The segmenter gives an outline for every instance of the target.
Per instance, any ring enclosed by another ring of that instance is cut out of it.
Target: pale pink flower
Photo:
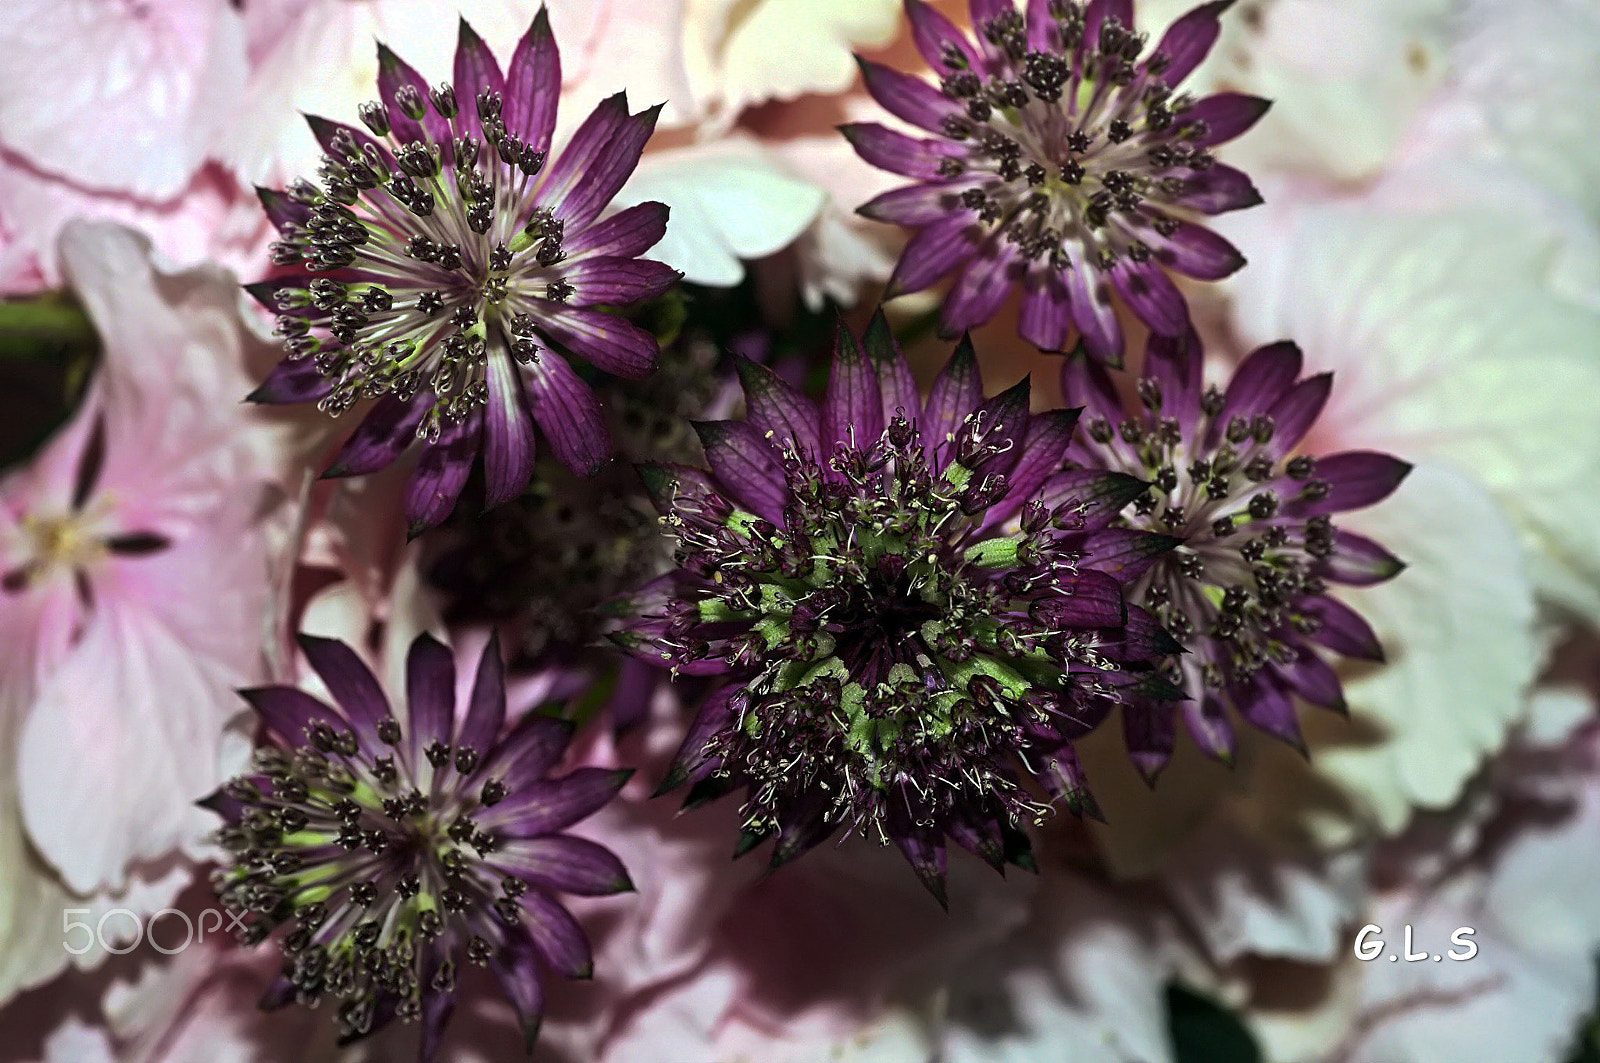
[[[0,996],[64,966],[59,912],[77,897],[102,905],[115,896],[129,907],[160,906],[187,874],[180,858],[199,856],[212,823],[193,803],[228,775],[235,686],[264,678],[263,648],[273,627],[288,526],[282,482],[292,474],[273,429],[235,399],[271,349],[244,326],[234,280],[214,269],[168,274],[151,267],[149,244],[127,229],[88,225],[69,227],[61,247],[67,273],[106,342],[104,356],[77,413],[35,459],[0,483],[0,625],[3,629],[0,810],[7,818],[1,913],[12,977],[0,984]]]

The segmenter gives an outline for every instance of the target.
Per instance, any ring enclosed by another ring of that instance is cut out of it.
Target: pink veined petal
[[[1025,268],[1025,262],[1019,260],[1017,245],[995,234],[991,236],[976,256],[969,261],[946,298],[940,324],[947,333],[957,333],[971,330],[991,319],[1021,279]]]
[[[1075,323],[1085,346],[1091,356],[1107,365],[1120,366],[1124,358],[1124,337],[1112,304],[1110,283],[1105,274],[1093,269],[1085,262],[1079,262],[1065,271]]]
[[[1050,352],[1065,351],[1073,329],[1071,302],[1066,286],[1062,284],[1056,271],[1049,268],[1037,268],[1028,271],[1023,280],[1023,298],[1019,321],[1019,330],[1024,338],[1042,350]]]
[[[1371,451],[1350,451],[1322,457],[1317,460],[1315,478],[1329,483],[1327,496],[1317,501],[1294,501],[1285,506],[1285,513],[1296,515],[1343,512],[1372,505],[1388,497],[1411,471],[1413,466],[1390,455]]]
[[[561,904],[540,887],[533,886],[520,898],[525,914],[523,922],[540,953],[553,970],[568,978],[586,978],[591,975],[593,964],[589,943],[580,926]]]
[[[1271,108],[1271,100],[1235,92],[1222,92],[1207,96],[1197,101],[1183,117],[1185,123],[1203,122],[1207,131],[1194,142],[1199,147],[1210,147],[1232,140],[1252,128]]]
[[[836,322],[833,363],[822,408],[824,439],[864,447],[877,440],[884,430],[884,414],[881,394],[873,367],[863,355],[855,338],[841,320]]]
[[[522,374],[528,402],[535,420],[544,432],[559,460],[569,468],[581,475],[593,475],[610,456],[611,442],[599,403],[591,388],[579,378],[570,365],[558,355],[546,352],[537,364],[523,370]]]
[[[444,428],[438,443],[425,447],[417,466],[407,484],[404,505],[409,537],[414,538],[423,531],[443,521],[454,508],[466,483],[481,443],[482,419],[480,411],[474,410],[460,424]]]
[[[324,152],[337,158],[346,154],[341,149],[341,142],[347,140],[353,142],[359,150],[371,149],[376,151],[385,164],[391,168],[395,165],[393,157],[384,144],[373,138],[366,130],[313,115],[306,115],[305,120]]]
[[[976,255],[981,244],[982,230],[967,213],[949,216],[917,232],[908,242],[890,279],[886,298],[907,292],[922,291],[958,268]]]
[[[598,208],[582,222],[576,207],[567,205],[568,197],[580,197],[585,209],[589,204],[587,194],[577,190],[592,183],[610,182],[614,174],[600,172],[610,144],[629,129],[630,117],[625,93],[619,92],[600,102],[573,134],[556,159],[547,166],[540,180],[538,197],[541,205],[551,208],[574,229],[580,228],[598,214]],[[641,139],[635,131],[625,142],[637,141],[640,151],[649,134],[647,129]],[[638,159],[636,153],[622,176],[623,181]],[[653,128],[653,115],[648,121]]]
[[[1164,236],[1153,227],[1141,232],[1141,237],[1152,249],[1156,258],[1169,268],[1186,276],[1202,280],[1220,280],[1236,272],[1245,265],[1246,259],[1229,241],[1204,226],[1174,219],[1178,228],[1169,236]]]
[[[632,883],[620,859],[608,849],[590,840],[569,835],[556,835],[511,841],[492,855],[492,863],[497,869],[531,879],[547,889],[584,896],[601,896],[631,889]]]
[[[442,161],[447,165],[453,156],[451,145],[453,140],[448,122],[429,103],[429,88],[425,80],[408,64],[380,41],[378,47],[379,71],[378,80],[380,95],[388,114],[393,136],[404,144],[429,138],[440,147]],[[398,90],[409,85],[416,90],[425,104],[423,116],[420,120],[410,119],[396,102]]]
[[[1009,489],[1000,502],[991,507],[979,531],[986,532],[1012,519],[1022,506],[1036,495],[1050,477],[1060,469],[1079,417],[1078,410],[1051,410],[1032,417],[1020,448],[1021,456],[1008,475]]]
[[[1215,43],[1220,32],[1219,17],[1235,0],[1212,0],[1180,16],[1169,28],[1151,54],[1163,54],[1171,61],[1161,74],[1162,80],[1172,87],[1181,83],[1207,55]]]
[[[749,423],[742,421],[719,421],[715,422],[697,422],[695,426],[713,473],[732,501],[777,526],[783,526],[783,509],[790,499],[781,461],[770,443]]]
[[[494,758],[481,765],[474,777],[500,779],[510,791],[517,791],[544,777],[560,760],[571,738],[573,727],[572,722],[530,712],[520,720],[501,744]]]
[[[748,359],[740,358],[736,364],[747,404],[749,422],[764,435],[771,432],[777,444],[793,443],[803,452],[816,455],[820,452],[821,426],[819,412],[812,401],[770,370]]]
[[[389,703],[380,685],[366,665],[350,647],[341,641],[300,633],[297,641],[308,662],[326,686],[364,744],[370,745],[378,741],[377,725],[392,714]]]
[[[503,348],[490,352],[485,366],[488,394],[484,412],[484,465],[488,508],[498,506],[520,495],[531,480],[535,462],[535,435],[532,416],[524,398],[517,368]]]
[[[307,730],[314,723],[323,722],[341,730],[345,729],[345,721],[339,713],[316,698],[295,688],[284,686],[266,686],[238,691],[257,713],[268,730],[291,749],[307,744]]]
[[[948,450],[947,444],[983,400],[982,380],[970,338],[964,336],[932,385],[923,411],[922,438],[929,460],[934,461],[942,449]]]
[[[455,710],[456,685],[454,657],[450,650],[430,634],[423,632],[410,644],[406,660],[406,693],[409,724],[407,728],[413,769],[425,763],[425,750],[435,742],[448,746],[452,741]]]
[[[589,257],[579,262],[565,265],[561,278],[574,286],[574,292],[569,301],[569,305],[581,307],[601,305],[626,305],[656,296],[671,288],[683,275],[666,264],[650,260],[619,257]]]
[[[596,767],[581,767],[560,778],[538,778],[517,789],[500,805],[481,814],[484,824],[496,824],[506,837],[527,838],[558,832],[591,815],[611,800],[632,774],[632,769],[615,770]]]
[[[453,67],[453,89],[457,95],[460,112],[457,122],[468,134],[481,141],[486,141],[479,116],[477,100],[481,92],[487,91],[498,94],[504,99],[506,83],[497,61],[488,46],[463,17],[459,22],[457,47]]]
[[[521,138],[532,150],[549,152],[556,122],[557,108],[561,90],[561,66],[558,47],[551,30],[547,8],[541,6],[528,30],[517,45],[508,69],[507,94],[503,110],[503,119],[509,132]]]
[[[651,201],[629,207],[577,233],[568,234],[564,242],[569,267],[590,257],[608,257],[633,258],[656,244],[665,234],[669,211],[665,204]]]
[[[1177,336],[1163,336],[1153,332],[1146,344],[1143,374],[1156,382],[1162,397],[1161,409],[1162,416],[1175,416],[1186,430],[1192,429],[1199,419],[1202,384],[1203,349],[1198,336],[1192,328]]]
[[[881,194],[857,208],[857,213],[872,220],[915,228],[928,226],[954,213],[968,210],[960,202],[959,195],[964,188],[973,186],[973,181],[954,181],[947,184],[921,183],[900,187]]]
[[[878,123],[862,123],[843,124],[839,129],[859,156],[872,166],[907,177],[928,180],[939,179],[939,164],[946,158],[964,156],[967,149],[948,140],[931,138],[918,139],[890,129]]]
[[[416,427],[433,402],[425,396],[418,396],[409,402],[400,400],[391,394],[380,397],[322,475],[326,478],[365,475],[389,466],[416,440]]]
[[[886,316],[880,307],[874,314],[863,337],[862,345],[864,352],[873,365],[878,382],[884,415],[886,423],[902,410],[908,420],[915,421],[920,411],[920,396],[908,363],[890,327]]]
[[[1176,199],[1176,203],[1208,215],[1214,215],[1257,205],[1263,202],[1261,195],[1245,173],[1225,164],[1216,163],[1204,171],[1186,178],[1184,190]]]
[[[922,0],[905,0],[905,9],[912,31],[915,46],[928,64],[937,71],[952,73],[960,68],[946,62],[945,56],[948,48],[965,58],[967,65],[977,68],[982,65],[981,59],[964,33],[942,14]]]
[[[656,368],[660,348],[653,335],[616,316],[592,309],[551,305],[538,315],[538,327],[552,339],[602,370],[626,377],[637,378],[647,375]]]
[[[1217,445],[1226,426],[1233,417],[1251,418],[1258,414],[1265,413],[1292,387],[1301,370],[1303,360],[1299,347],[1289,340],[1258,347],[1236,369],[1225,393],[1224,405],[1213,423],[1213,429],[1205,444],[1210,447]]]
[[[468,702],[467,710],[458,734],[457,745],[463,748],[469,748],[480,754],[491,747],[498,738],[505,719],[507,702],[504,679],[504,664],[497,632],[492,632],[481,655]]]
[[[941,134],[945,118],[963,113],[961,104],[919,78],[858,56],[857,60],[867,92],[891,114],[930,133]]]
[[[1274,422],[1274,433],[1267,449],[1268,454],[1279,456],[1287,454],[1302,440],[1320,414],[1330,394],[1333,380],[1333,373],[1322,373],[1296,383],[1272,408],[1269,413]]]
[[[1399,574],[1405,567],[1404,563],[1379,544],[1368,538],[1341,528],[1335,528],[1334,535],[1335,551],[1317,567],[1316,573],[1338,582],[1356,586],[1367,586],[1385,581]]]
[[[560,203],[550,203],[558,216],[579,227],[590,225],[609,204],[637,167],[645,146],[653,133],[664,104],[658,104],[635,115],[629,116],[615,135],[583,166],[581,177]],[[568,156],[563,152],[562,161]]]

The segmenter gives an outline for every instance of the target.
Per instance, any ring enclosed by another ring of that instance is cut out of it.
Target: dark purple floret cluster
[[[250,289],[274,313],[289,356],[251,398],[264,403],[314,402],[336,417],[363,400],[376,400],[327,473],[356,476],[386,467],[417,440],[425,447],[405,504],[413,533],[444,520],[455,504],[481,451],[490,507],[519,495],[533,474],[536,423],[561,461],[578,473],[592,474],[611,452],[596,396],[568,362],[570,355],[622,377],[639,377],[653,370],[659,351],[653,335],[598,307],[630,304],[659,294],[678,281],[676,270],[638,257],[664,235],[668,210],[660,203],[646,203],[600,218],[637,164],[660,107],[631,116],[622,94],[600,103],[557,158],[549,157],[561,81],[559,53],[542,9],[502,74],[493,54],[463,21],[455,61],[455,84],[430,87],[403,61],[380,44],[379,101],[361,108],[366,131],[315,117],[308,119],[326,153],[317,184],[300,181],[285,192],[261,191],[262,202],[280,234],[272,255],[283,273]]]
[[[486,967],[496,976],[531,1045],[543,1012],[541,965],[568,977],[588,977],[592,965],[586,936],[555,894],[602,895],[632,888],[627,873],[612,852],[563,831],[610,801],[630,773],[589,767],[550,778],[569,741],[571,726],[553,717],[530,712],[509,727],[500,648],[492,641],[479,662],[468,705],[457,723],[455,664],[450,651],[426,634],[413,643],[407,661],[407,708],[396,714],[366,664],[342,642],[302,636],[300,647],[337,702],[331,706],[291,686],[244,690],[268,733],[247,774],[233,780],[209,802],[227,821],[218,838],[228,857],[214,878],[223,903],[248,921],[247,939],[258,942],[277,931],[286,966],[262,1006],[333,1001],[342,1039],[354,1040],[397,1020],[422,1022],[421,1059],[432,1058],[454,1007],[456,982],[464,964]]]
[[[1263,346],[1242,362],[1226,388],[1202,387],[1200,342],[1192,333],[1179,339],[1151,338],[1132,404],[1125,405],[1109,373],[1079,357],[1064,366],[1063,389],[1068,401],[1084,407],[1083,422],[1068,454],[1092,467],[1123,471],[1149,483],[1127,506],[1119,524],[1180,537],[1182,543],[1140,575],[1130,589],[1130,599],[1148,608],[1187,651],[1168,666],[1187,699],[1176,703],[1130,698],[1123,715],[1130,756],[1151,779],[1172,755],[1177,715],[1209,754],[1230,761],[1237,742],[1225,708],[1230,706],[1252,724],[1304,751],[1294,700],[1343,711],[1341,682],[1320,651],[1368,660],[1383,660],[1377,637],[1364,619],[1330,594],[1335,584],[1368,585],[1394,577],[1404,566],[1379,544],[1334,525],[1333,516],[1376,503],[1394,491],[1411,467],[1388,455],[1361,451],[1314,457],[1297,449],[1330,395],[1331,373],[1301,379],[1301,354],[1291,342]]]
[[[642,658],[716,681],[677,757],[668,786],[692,780],[691,802],[743,788],[744,850],[775,836],[774,863],[783,863],[843,828],[897,844],[930,889],[942,897],[948,838],[995,864],[1029,861],[1025,827],[1050,813],[1034,786],[1081,809],[1087,800],[1072,743],[1132,692],[1174,694],[1151,667],[1175,646],[1149,614],[1124,602],[1124,590],[1177,541],[1169,536],[1114,526],[1120,511],[1145,485],[1126,475],[1070,467],[1065,461],[1077,411],[1031,414],[1027,381],[986,401],[970,344],[963,342],[923,402],[881,314],[861,345],[841,325],[827,397],[819,407],[759,365],[742,366],[749,420],[699,424],[711,470],[659,465],[644,470],[678,548],[679,569],[629,603],[638,619],[619,641]]]
[[[956,278],[942,309],[941,326],[951,336],[990,320],[1013,291],[1022,289],[1021,332],[1045,351],[1066,351],[1075,334],[1098,361],[1120,365],[1124,337],[1113,306],[1115,296],[1155,333],[1181,336],[1190,322],[1186,300],[1167,272],[1213,281],[1239,270],[1245,260],[1227,241],[1191,219],[1255,205],[1261,199],[1245,174],[1216,160],[1211,149],[1245,132],[1267,110],[1267,101],[1230,92],[1197,99],[1177,91],[1219,36],[1218,18],[1233,0],[1209,2],[1177,20],[1153,49],[1134,27],[1132,0],[1030,0],[1023,13],[1009,0],[970,0],[971,38],[921,0],[905,0],[916,45],[938,78],[937,85],[863,59],[866,88],[887,111],[934,136],[919,139],[870,122],[843,127],[860,156],[872,164],[917,182],[879,196],[859,209],[868,217],[915,229],[890,282],[890,292],[925,290],[947,275]]]

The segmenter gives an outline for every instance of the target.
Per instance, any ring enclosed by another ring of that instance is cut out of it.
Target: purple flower
[[[219,837],[229,859],[215,877],[223,903],[250,920],[245,939],[257,943],[281,926],[286,966],[262,1003],[269,1007],[337,998],[341,1037],[353,1040],[398,1019],[423,1022],[421,1059],[430,1059],[454,1007],[454,987],[462,960],[490,968],[513,1005],[531,1046],[543,1012],[541,964],[567,977],[588,978],[592,964],[587,938],[554,891],[600,896],[632,888],[627,873],[613,854],[592,842],[560,832],[610,801],[630,773],[587,767],[550,779],[571,735],[568,722],[531,712],[506,729],[506,698],[498,642],[491,641],[480,660],[468,704],[457,720],[455,663],[448,648],[425,634],[412,643],[406,664],[408,712],[394,714],[372,673],[342,641],[301,636],[300,647],[339,705],[336,709],[292,687],[267,687],[243,691],[267,729],[249,774],[233,780],[208,802],[228,820]]]
[[[1175,706],[1202,748],[1217,759],[1231,760],[1236,740],[1225,709],[1229,704],[1249,722],[1304,751],[1293,698],[1343,712],[1341,681],[1318,650],[1374,661],[1384,658],[1370,625],[1329,593],[1330,584],[1369,585],[1394,577],[1405,566],[1377,543],[1334,526],[1331,515],[1371,505],[1390,495],[1411,468],[1388,454],[1354,451],[1319,457],[1294,452],[1323,408],[1331,388],[1332,373],[1300,379],[1300,350],[1287,341],[1259,348],[1239,366],[1226,390],[1201,386],[1201,344],[1192,331],[1181,339],[1151,337],[1136,387],[1137,405],[1126,408],[1109,373],[1079,357],[1065,363],[1062,385],[1067,401],[1084,406],[1084,431],[1068,452],[1091,467],[1125,472],[1150,482],[1125,510],[1122,524],[1181,537],[1182,544],[1148,568],[1130,588],[1129,599],[1148,607],[1187,651],[1170,665],[1188,699]],[[1130,756],[1151,780],[1169,759],[1174,743],[1174,706],[1134,698],[1122,709]]]
[[[988,321],[1019,283],[1023,292],[1020,326],[1023,336],[1044,350],[1063,351],[1075,329],[1094,358],[1120,365],[1124,338],[1113,307],[1114,294],[1155,333],[1180,336],[1189,325],[1188,304],[1166,271],[1204,280],[1220,280],[1245,262],[1232,244],[1189,219],[1255,205],[1261,198],[1244,173],[1215,161],[1209,149],[1242,134],[1267,110],[1267,101],[1230,92],[1195,100],[1174,89],[1199,64],[1219,35],[1218,16],[1233,0],[1210,2],[1181,17],[1144,59],[1145,36],[1133,32],[1132,0],[1029,0],[1025,16],[1008,0],[970,0],[974,41],[921,0],[905,0],[915,42],[940,79],[938,87],[863,59],[866,88],[886,110],[937,137],[916,139],[872,122],[842,127],[865,161],[918,182],[883,194],[859,208],[865,216],[915,229],[890,281],[890,293],[924,290],[946,275],[957,275],[943,308],[941,328],[951,335]]]
[[[828,394],[820,409],[770,371],[748,362],[741,365],[749,419],[698,424],[711,470],[659,465],[642,470],[678,546],[679,569],[650,585],[630,603],[638,618],[618,640],[638,656],[717,681],[682,744],[664,789],[692,780],[691,803],[744,787],[742,852],[775,835],[774,866],[798,855],[842,827],[896,842],[925,884],[942,900],[947,837],[995,865],[1032,862],[1024,826],[1051,811],[1022,778],[1028,775],[1076,810],[1092,811],[1072,744],[1132,688],[1155,695],[1170,687],[1151,670],[1152,658],[1177,649],[1146,612],[1125,605],[1123,589],[1176,540],[1109,525],[1142,484],[1126,476],[1063,466],[1077,411],[1030,414],[1027,380],[986,402],[970,343],[963,341],[923,402],[881,313],[866,333],[864,349],[840,326]]]
[[[301,181],[283,193],[262,190],[261,200],[281,236],[272,253],[285,274],[249,287],[274,312],[289,356],[250,398],[271,403],[311,401],[336,417],[364,398],[376,400],[327,475],[362,475],[389,465],[416,438],[426,446],[405,501],[412,534],[441,521],[455,506],[476,455],[482,450],[490,507],[517,496],[532,476],[536,422],[563,463],[583,475],[596,471],[611,449],[596,397],[567,362],[570,354],[619,376],[640,377],[653,370],[659,350],[653,335],[596,307],[628,304],[660,294],[679,278],[667,265],[635,258],[663,237],[668,208],[645,202],[600,220],[603,210],[635,169],[660,107],[631,116],[622,93],[602,102],[574,134],[563,153],[547,163],[560,88],[560,62],[547,15],[541,8],[503,76],[492,54],[463,20],[455,60],[455,85],[428,87],[410,67],[380,44],[379,101],[360,108],[370,133],[315,117],[307,119],[326,152],[318,186]]]

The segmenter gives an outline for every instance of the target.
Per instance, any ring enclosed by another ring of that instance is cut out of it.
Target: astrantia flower
[[[1029,860],[1023,825],[1050,811],[1019,778],[1026,772],[1077,810],[1086,800],[1070,740],[1094,725],[1128,685],[1166,686],[1147,670],[1153,655],[1174,647],[1145,612],[1125,606],[1122,589],[1175,540],[1108,524],[1143,485],[1127,476],[1063,468],[1076,411],[1029,414],[1027,381],[986,402],[970,345],[964,342],[923,403],[881,314],[866,335],[866,355],[841,327],[827,398],[821,409],[753,362],[741,364],[750,420],[699,424],[711,471],[659,464],[644,471],[678,544],[680,569],[652,585],[632,604],[643,614],[620,641],[634,652],[685,673],[722,677],[684,741],[667,783],[695,780],[690,802],[745,786],[743,851],[775,834],[774,864],[791,859],[841,827],[896,841],[928,887],[942,898],[946,835],[996,865]]]
[[[344,1038],[357,1038],[397,1018],[423,1021],[422,1058],[430,1058],[453,1008],[460,964],[487,965],[497,977],[531,1044],[543,1011],[540,962],[568,977],[588,977],[592,965],[587,938],[552,890],[599,896],[632,888],[620,861],[602,846],[560,832],[610,801],[630,773],[589,767],[549,779],[571,736],[569,723],[532,712],[505,732],[506,701],[499,647],[492,640],[480,660],[468,706],[457,724],[455,665],[449,649],[425,634],[413,642],[406,663],[408,712],[394,714],[372,673],[343,642],[303,636],[302,650],[339,703],[336,709],[290,686],[244,691],[267,727],[267,742],[257,750],[251,774],[231,781],[213,802],[229,821],[219,838],[231,857],[215,877],[224,903],[250,920],[247,937],[258,942],[283,925],[286,966],[264,1004],[340,999],[337,1017]]]
[[[1244,173],[1215,161],[1209,149],[1244,132],[1266,111],[1267,101],[1227,92],[1196,101],[1174,90],[1202,60],[1219,34],[1218,16],[1232,0],[1207,3],[1178,20],[1143,59],[1145,37],[1133,31],[1132,0],[1028,0],[1026,16],[1009,0],[970,0],[975,41],[919,0],[906,0],[916,45],[941,79],[938,86],[863,60],[866,87],[889,112],[939,137],[919,140],[869,122],[842,127],[864,160],[919,182],[884,194],[860,208],[866,216],[916,229],[890,281],[891,291],[921,291],[950,273],[958,276],[944,306],[941,325],[951,335],[989,320],[1020,281],[1023,293],[1020,327],[1025,338],[1046,350],[1064,350],[1074,326],[1095,358],[1118,365],[1124,340],[1112,304],[1113,292],[1156,333],[1179,336],[1189,324],[1187,302],[1166,271],[1204,280],[1220,280],[1245,261],[1227,241],[1189,219],[1254,205],[1261,199]]]
[[[1369,585],[1394,577],[1404,566],[1378,543],[1334,526],[1331,515],[1375,504],[1396,489],[1411,467],[1388,455],[1358,450],[1320,457],[1295,452],[1329,396],[1331,373],[1300,379],[1301,352],[1287,341],[1260,348],[1241,363],[1226,389],[1201,386],[1201,345],[1192,332],[1182,339],[1151,338],[1137,385],[1138,406],[1126,408],[1108,372],[1078,357],[1064,366],[1063,389],[1068,401],[1085,406],[1084,429],[1068,452],[1092,467],[1128,472],[1150,482],[1123,514],[1125,524],[1181,537],[1183,543],[1150,567],[1130,589],[1130,600],[1148,607],[1188,652],[1171,664],[1189,699],[1180,703],[1182,716],[1202,748],[1217,758],[1230,759],[1236,741],[1224,707],[1231,704],[1248,722],[1303,750],[1293,698],[1343,712],[1341,681],[1319,650],[1380,662],[1383,653],[1368,622],[1329,593],[1331,584]],[[1135,698],[1123,708],[1129,754],[1148,778],[1159,771],[1173,750],[1173,707]]]
[[[455,84],[429,88],[412,69],[380,44],[379,102],[363,106],[360,116],[374,135],[314,117],[308,121],[326,152],[319,186],[299,181],[287,193],[262,192],[262,201],[281,235],[273,261],[291,272],[250,289],[273,311],[290,356],[251,397],[260,402],[316,401],[328,413],[340,415],[364,397],[378,400],[329,470],[332,475],[364,474],[388,465],[416,438],[427,446],[406,501],[413,532],[439,522],[455,505],[477,452],[483,451],[490,506],[516,496],[532,475],[536,421],[563,463],[581,473],[593,472],[610,452],[597,401],[566,359],[574,354],[615,375],[638,377],[652,371],[659,351],[651,334],[595,307],[630,303],[664,292],[678,277],[664,264],[635,258],[664,235],[667,211],[660,203],[643,203],[598,220],[639,160],[660,108],[630,116],[623,94],[602,102],[575,133],[564,151],[547,165],[560,87],[560,64],[547,16],[541,11],[520,43],[505,77],[481,40],[463,21],[455,61]]]

